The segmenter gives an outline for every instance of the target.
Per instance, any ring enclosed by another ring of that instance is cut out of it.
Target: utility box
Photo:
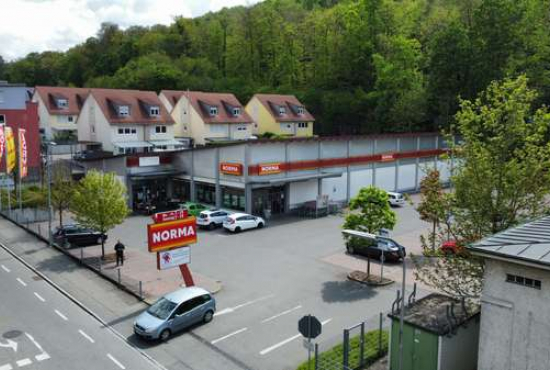
[[[439,294],[431,294],[417,301],[411,303],[405,307],[403,331],[403,361],[402,370],[477,370],[479,334],[480,310],[479,305],[470,303]],[[389,370],[398,370],[400,353],[399,343],[400,321],[400,311],[397,310],[388,315],[392,319],[390,335]]]

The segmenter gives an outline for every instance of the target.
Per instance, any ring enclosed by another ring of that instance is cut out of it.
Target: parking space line
[[[250,301],[244,303],[236,306],[224,309],[220,311],[216,312],[214,316],[218,316],[233,312],[239,309],[252,304],[271,298],[275,296],[274,294],[271,294],[266,296]]]
[[[124,370],[125,368],[118,360],[114,358],[111,354],[107,353],[107,357],[113,361],[118,367]]]
[[[40,362],[41,361],[42,361],[46,360],[50,358],[49,354],[45,352],[44,352],[40,354],[35,356],[35,359]]]
[[[11,365],[9,364],[4,364],[6,365],[1,365],[0,368],[0,370],[11,370],[13,369]]]
[[[261,321],[261,323],[266,323],[275,319],[282,316],[297,310],[301,309],[303,307],[300,305],[297,306],[291,309],[287,310],[275,315]]]
[[[287,344],[303,336],[300,334],[296,334],[298,335],[293,336],[282,341],[270,347],[266,348],[258,353],[262,356],[282,346]],[[331,318],[321,322],[323,326],[333,320]]]
[[[92,343],[95,343],[95,341],[88,335],[82,330],[79,329],[79,333],[85,338]]]
[[[34,292],[34,294],[40,301],[45,302],[45,299],[36,292]]]
[[[9,273],[10,271],[11,270],[6,267],[7,266],[1,265],[1,267],[5,272]],[[9,365],[7,366],[12,366],[10,365]],[[0,370],[2,370],[1,367]]]
[[[22,280],[23,279],[18,278],[16,279],[21,285],[26,286],[28,285]]]
[[[18,367],[23,367],[32,364],[32,360],[28,359],[30,358],[26,358],[18,361],[16,361],[16,363]]]
[[[56,309],[54,310],[56,314],[62,318],[63,320],[68,321],[68,318],[66,316]]]
[[[247,330],[247,328],[243,328],[236,331],[219,338],[212,341],[211,340],[211,344],[215,344],[221,341],[226,339],[243,332]]]

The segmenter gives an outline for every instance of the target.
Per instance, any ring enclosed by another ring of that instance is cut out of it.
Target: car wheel
[[[355,254],[355,250],[353,246],[348,245],[347,248],[347,252],[350,254]]]
[[[203,317],[203,321],[204,323],[208,323],[212,321],[214,315],[213,311],[210,310],[206,312]]]
[[[258,228],[260,229],[264,227],[264,224],[261,222],[260,222],[257,227]]]
[[[213,222],[209,224],[209,229],[212,230],[216,228],[216,224]]]
[[[103,242],[103,238],[101,235],[99,238],[98,236],[97,243],[97,244],[101,244]]]
[[[241,228],[240,227],[236,227],[234,231],[236,233],[237,233],[241,232]]]
[[[160,333],[159,337],[160,341],[164,342],[168,340],[171,335],[171,331],[169,329],[165,329]]]

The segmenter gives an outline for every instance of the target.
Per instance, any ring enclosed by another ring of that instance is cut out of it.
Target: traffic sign
[[[322,330],[322,325],[320,321],[314,316],[310,315],[306,315],[299,320],[298,325],[298,329],[301,334],[306,338],[311,339],[315,338],[321,334]]]

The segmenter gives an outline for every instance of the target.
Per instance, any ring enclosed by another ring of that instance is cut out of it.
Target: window
[[[243,126],[240,126],[236,129],[239,131],[246,131],[247,129],[247,128]]]
[[[217,107],[211,106],[213,107],[210,107],[209,111],[211,116],[216,116],[218,114],[218,110]]]
[[[304,107],[300,107],[302,106],[298,107],[297,112],[298,110],[298,114],[303,115],[304,113]]]
[[[131,134],[136,134],[137,133],[137,129],[135,128],[131,128]]]
[[[69,123],[75,122],[74,121],[74,117],[72,116],[68,116],[67,119]]]
[[[539,280],[534,279],[510,274],[506,274],[506,282],[512,283],[516,284],[521,285],[539,290],[541,289],[541,281]]]
[[[279,115],[283,115],[286,114],[286,108],[282,106],[280,106],[279,109]]]
[[[124,134],[129,135],[131,132],[130,128],[125,128],[124,130]]]
[[[150,116],[155,117],[160,115],[160,108],[157,106],[151,106],[150,109]]]
[[[0,124],[4,124],[6,123],[6,119],[4,114],[0,114]]]
[[[299,122],[298,125],[299,128],[308,128],[308,123],[306,122]]]
[[[120,128],[118,130],[118,134],[120,135],[124,134],[124,129]]]
[[[233,108],[233,116],[239,116],[240,114],[240,108]]]
[[[166,126],[156,126],[155,128],[155,132],[158,134],[162,133],[166,133],[167,131],[167,130]]]
[[[129,106],[125,105],[123,105],[118,107],[118,112],[119,116],[124,117],[130,116],[129,115]]]
[[[94,135],[95,133],[95,127],[93,124],[91,127],[91,131]]]
[[[60,109],[68,108],[68,100],[66,99],[57,99],[57,107]]]

